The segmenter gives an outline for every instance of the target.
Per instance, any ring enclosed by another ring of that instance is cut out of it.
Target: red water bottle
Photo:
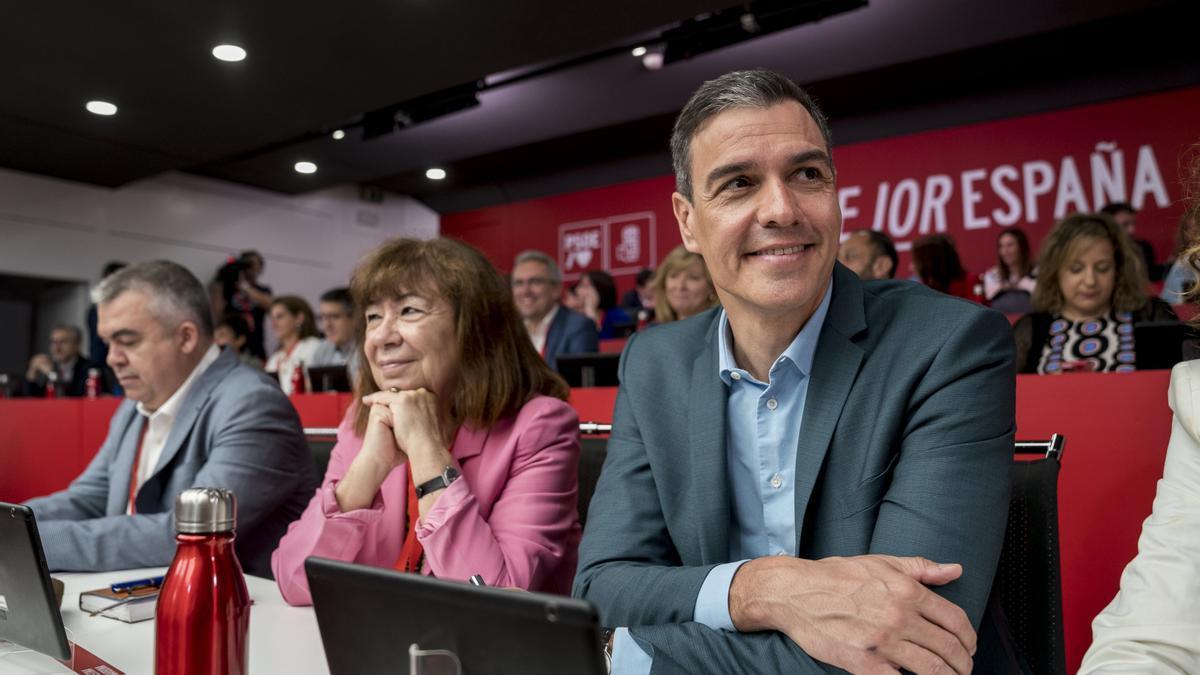
[[[218,488],[192,488],[182,492],[176,500],[175,519],[178,544],[176,554],[164,580],[156,605],[155,672],[159,675],[246,675],[248,666],[248,633],[250,617],[250,601],[242,569],[234,551],[237,500],[231,491]]]
[[[292,394],[300,394],[305,393],[306,387],[304,365],[302,361],[297,361],[292,374],[291,385],[292,383]]]
[[[96,399],[99,394],[99,370],[94,368],[88,369],[86,384],[86,397],[89,399]]]
[[[47,380],[44,392],[44,397],[50,399],[57,398],[58,393],[57,388],[57,382],[58,378],[57,373],[53,372],[47,373]]]

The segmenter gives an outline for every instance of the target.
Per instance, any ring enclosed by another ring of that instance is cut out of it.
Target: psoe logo
[[[565,224],[559,227],[559,261],[564,275],[574,275],[594,269],[604,269],[608,263],[603,258],[605,253],[606,235],[603,221],[589,221],[581,223]]]
[[[625,224],[620,227],[619,241],[615,250],[615,257],[617,262],[625,265],[636,264],[640,261],[642,248],[641,239],[642,232],[640,226],[633,224]]]

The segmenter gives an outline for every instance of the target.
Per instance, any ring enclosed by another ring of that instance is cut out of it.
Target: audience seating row
[[[1023,439],[1042,439],[1061,432],[1071,443],[1071,459],[1063,464],[1059,482],[1058,516],[1061,554],[1063,622],[1067,670],[1074,673],[1090,640],[1090,621],[1114,596],[1122,569],[1134,555],[1141,524],[1150,512],[1170,433],[1170,412],[1166,400],[1169,371],[1148,371],[1126,374],[1076,374],[1059,377],[1018,376],[1017,437]],[[64,399],[56,400],[26,399],[0,400],[0,437],[6,441],[0,449],[0,500],[19,501],[63,488],[83,470],[103,440],[118,399],[104,398],[97,400]],[[329,428],[336,427],[353,396],[349,394],[311,394],[292,397],[305,427],[325,427],[324,442],[332,448]],[[582,421],[611,422],[615,388],[573,389],[571,401]],[[594,465],[590,470],[598,470],[603,454],[584,452]],[[585,447],[598,441],[585,438]]]

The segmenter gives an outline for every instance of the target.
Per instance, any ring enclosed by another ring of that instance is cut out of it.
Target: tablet
[[[596,610],[585,601],[554,595],[474,586],[391,570],[344,563],[312,557],[305,565],[320,631],[331,675],[357,675],[363,673],[421,673],[425,675],[508,675],[515,672],[525,675],[604,675],[606,671]]]
[[[54,593],[32,510],[25,506],[0,502],[0,638],[61,660],[72,658],[58,604]]]

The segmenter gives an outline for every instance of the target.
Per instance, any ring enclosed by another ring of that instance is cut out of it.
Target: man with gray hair
[[[23,395],[36,397],[46,395],[48,382],[54,381],[57,396],[80,397],[86,395],[87,382],[91,370],[97,370],[98,380],[97,393],[107,393],[111,388],[100,372],[100,365],[81,354],[83,335],[81,329],[72,325],[58,325],[51,330],[48,353],[38,353],[31,358],[24,380]]]
[[[598,327],[588,318],[563,306],[559,302],[562,290],[561,274],[555,260],[541,251],[527,250],[515,256],[511,277],[513,298],[535,348],[552,368],[556,368],[557,356],[565,354],[591,353],[599,351]]]
[[[262,373],[240,363],[235,353],[220,350],[213,342],[213,328],[207,293],[190,271],[170,261],[153,261],[130,266],[104,279],[92,292],[98,307],[98,333],[109,346],[107,361],[128,397],[114,413],[107,437],[87,469],[64,491],[27,501],[37,516],[47,562],[53,571],[100,571],[169,565],[175,550],[173,511],[176,495],[190,487],[230,488],[238,497],[237,552],[247,573],[270,576],[269,557],[289,523],[299,517],[318,481],[295,410],[275,384]]]
[[[722,305],[689,319],[662,325],[631,337],[623,353],[608,456],[589,508],[574,593],[597,605],[604,625],[617,627],[610,645],[614,674],[671,673],[972,672],[1009,672],[1000,635],[984,616],[1005,530],[1015,415],[1014,344],[1003,315],[902,280],[863,281],[836,260],[842,225],[828,128],[820,111],[804,91],[782,75],[760,70],[730,73],[702,85],[680,113],[671,142],[678,187],[671,200],[685,247],[703,256]]]

